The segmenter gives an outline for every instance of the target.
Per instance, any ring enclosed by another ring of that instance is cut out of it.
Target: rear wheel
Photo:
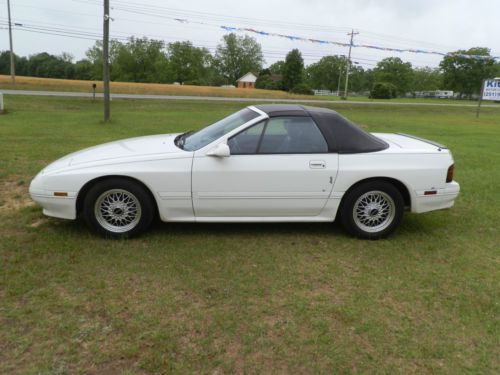
[[[83,216],[85,221],[90,228],[102,236],[112,238],[127,238],[139,235],[145,231],[149,226],[154,216],[154,208],[152,200],[147,191],[138,183],[126,179],[116,178],[111,179],[98,182],[88,191],[83,203]]]
[[[351,234],[358,237],[368,239],[377,239],[387,237],[399,226],[402,219],[404,208],[404,200],[398,189],[388,182],[382,181],[370,181],[357,186],[347,193],[342,203],[340,211],[340,221],[344,228]]]

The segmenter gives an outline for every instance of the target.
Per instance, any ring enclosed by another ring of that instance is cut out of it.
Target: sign
[[[496,101],[500,101],[500,80],[498,79],[489,79],[484,81],[484,83],[482,95],[482,100]]]

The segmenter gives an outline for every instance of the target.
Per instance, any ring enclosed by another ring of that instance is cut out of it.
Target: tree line
[[[160,83],[178,82],[182,84],[215,86],[235,84],[236,80],[248,72],[258,74],[257,88],[281,90],[307,94],[312,92],[310,88],[342,92],[347,64],[350,64],[349,90],[356,92],[369,92],[376,97],[395,97],[411,92],[436,90],[441,89],[452,90],[465,97],[479,93],[482,79],[500,76],[500,64],[492,59],[478,60],[461,58],[449,55],[443,58],[438,68],[415,67],[397,57],[386,58],[378,62],[373,69],[365,69],[355,61],[349,62],[343,56],[325,56],[315,63],[306,66],[299,50],[295,49],[289,52],[284,59],[264,68],[264,58],[261,46],[254,38],[231,33],[224,36],[213,53],[202,47],[196,47],[189,41],[166,43],[160,40],[133,37],[124,42],[112,40],[110,46],[110,72],[112,81]],[[17,75],[53,78],[102,80],[102,43],[98,40],[86,53],[86,58],[76,61],[67,52],[57,56],[44,52],[25,57],[15,56]],[[2,51],[0,55],[0,74],[9,74],[9,51]],[[464,54],[490,56],[490,49],[481,47],[455,52]]]

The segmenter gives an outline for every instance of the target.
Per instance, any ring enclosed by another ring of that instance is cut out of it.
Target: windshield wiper
[[[184,149],[184,144],[187,137],[188,136],[193,133],[193,131],[189,131],[187,132],[186,132],[177,136],[174,141],[174,144],[178,147],[182,149]]]

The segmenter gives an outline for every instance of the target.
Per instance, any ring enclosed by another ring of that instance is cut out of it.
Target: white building
[[[251,72],[249,72],[237,80],[237,87],[240,88],[251,88],[251,89],[255,88],[255,83],[257,79],[257,76]]]

